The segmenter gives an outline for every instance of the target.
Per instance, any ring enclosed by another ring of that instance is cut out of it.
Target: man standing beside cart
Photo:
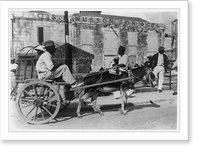
[[[16,74],[18,66],[17,61],[16,62],[15,58],[11,58],[10,68],[11,80],[11,91],[15,88],[16,82],[15,83],[16,79]]]

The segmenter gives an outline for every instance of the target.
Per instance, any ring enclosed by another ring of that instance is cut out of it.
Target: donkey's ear
[[[98,70],[101,71],[105,69],[102,67]]]

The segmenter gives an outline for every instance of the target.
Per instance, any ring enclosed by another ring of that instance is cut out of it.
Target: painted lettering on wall
[[[18,19],[37,20],[53,21],[56,22],[64,22],[64,16],[62,15],[57,15],[48,13],[44,13],[30,12],[12,12],[11,14],[13,17],[13,19]]]
[[[108,18],[88,16],[71,16],[70,19],[71,22],[75,23],[94,24],[101,24],[105,27],[108,26],[112,26],[116,28],[121,27],[126,27],[128,29],[135,28],[152,29],[165,28],[165,26],[164,24],[152,23],[145,21],[136,21],[130,20],[116,19]]]

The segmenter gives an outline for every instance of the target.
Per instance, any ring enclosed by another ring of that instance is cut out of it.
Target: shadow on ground
[[[56,117],[56,121],[50,123],[52,123],[59,122],[69,120],[77,117],[76,113],[77,103],[72,103],[70,104],[72,105],[67,108],[60,111]],[[151,107],[159,108],[161,106],[157,104],[156,104],[151,101],[149,102],[148,102],[140,104],[127,103],[125,107],[126,110],[128,110],[128,112],[127,114],[132,111],[138,109],[136,110],[141,109]],[[103,113],[110,112],[118,111],[121,112],[121,104],[110,104],[106,105],[101,105],[100,107]],[[94,111],[91,105],[85,105],[87,106],[82,106],[81,112],[83,117],[85,117],[91,115],[97,114],[98,113]]]

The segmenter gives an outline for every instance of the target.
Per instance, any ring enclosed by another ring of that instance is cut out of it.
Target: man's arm
[[[167,55],[165,54],[164,53],[165,61],[164,65],[165,67],[165,73],[167,73],[168,69],[169,69],[170,61]]]
[[[172,68],[172,70],[176,68],[177,66],[177,60],[176,60],[173,65]]]
[[[151,58],[149,62],[151,63],[149,64],[151,69],[153,70],[153,66],[155,59],[155,53]]]
[[[43,61],[44,61],[46,65],[48,70],[51,71],[55,70],[57,67],[55,67],[52,61],[51,56],[50,54],[46,53],[44,54],[43,55]]]
[[[16,69],[10,69],[12,70],[10,71],[15,73],[16,71]]]

